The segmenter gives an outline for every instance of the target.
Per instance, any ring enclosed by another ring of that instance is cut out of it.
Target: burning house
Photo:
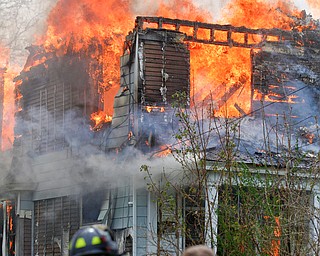
[[[131,255],[150,255],[157,251],[150,229],[157,233],[157,207],[150,193],[133,178],[134,174],[124,171],[125,162],[132,162],[132,168],[139,170],[140,166],[133,164],[136,152],[128,157],[127,148],[134,148],[146,155],[151,154],[170,142],[178,127],[172,106],[174,94],[185,94],[187,108],[196,100],[201,101],[212,100],[214,104],[213,116],[229,111],[226,117],[239,118],[249,116],[260,118],[262,114],[273,119],[284,113],[299,121],[318,109],[319,88],[319,27],[293,31],[254,29],[156,17],[137,17],[134,30],[126,36],[123,54],[120,59],[120,87],[114,98],[112,119],[107,119],[104,93],[109,90],[103,75],[105,68],[100,58],[107,52],[108,42],[93,41],[84,50],[78,51],[78,46],[71,40],[61,48],[48,51],[38,45],[28,48],[30,54],[24,69],[16,79],[22,97],[18,103],[22,110],[17,113],[13,162],[1,191],[3,212],[2,216],[3,224],[2,244],[5,255],[67,255],[69,241],[76,230],[81,226],[96,223],[108,224],[114,232],[121,251],[126,251]],[[191,77],[192,48],[198,45],[212,45],[243,49],[250,53],[251,78],[243,74],[230,85],[216,86],[211,94],[201,95],[192,88]],[[103,170],[90,162],[92,158],[104,159],[111,154],[112,161],[104,161]],[[103,113],[102,122],[89,120],[93,113]],[[180,249],[189,244],[186,238],[179,238]],[[301,113],[302,106],[308,106],[310,113]],[[301,89],[309,93],[300,94]],[[218,216],[213,216],[214,224]],[[223,93],[218,89],[224,87]],[[245,102],[243,96],[250,101]],[[217,226],[211,228],[216,231]]]

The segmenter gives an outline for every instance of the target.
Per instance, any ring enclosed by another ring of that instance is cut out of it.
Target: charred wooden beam
[[[277,29],[251,29],[244,27],[237,27],[230,25],[213,24],[193,21],[186,20],[172,19],[161,17],[147,17],[137,16],[135,24],[135,30],[140,31],[145,30],[148,26],[152,28],[152,24],[157,26],[157,29],[163,29],[167,26],[171,26],[173,30],[183,32],[183,28],[191,29],[192,33],[186,35],[185,41],[191,41],[195,42],[225,46],[230,46],[248,48],[258,47],[262,44],[266,42],[277,44],[283,43],[286,41],[290,41],[301,46],[302,45],[309,45],[320,44],[319,35],[319,31],[313,30],[306,30],[302,33],[298,31],[289,31]],[[224,40],[216,38],[217,32],[225,32],[226,34]],[[249,36],[255,36],[261,39],[257,42],[249,42]],[[202,38],[198,35],[200,30],[204,31],[208,36],[208,38]],[[242,35],[242,40],[240,41],[235,40],[234,35]]]
[[[230,98],[231,97],[232,97],[237,90],[244,84],[241,83],[236,83],[232,85],[224,94],[220,99],[221,100],[217,101],[217,104],[216,104],[219,110]]]
[[[246,116],[247,115],[245,111],[236,103],[235,102],[234,106],[239,112],[242,116]]]

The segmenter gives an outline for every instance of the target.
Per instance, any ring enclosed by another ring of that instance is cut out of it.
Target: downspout
[[[137,213],[136,194],[135,181],[133,177],[132,181],[133,197],[132,203],[133,202],[133,236],[133,256],[138,256],[137,253]]]
[[[132,91],[134,92],[133,99],[134,97],[133,108],[133,113],[137,113],[137,109],[136,108],[138,107],[137,102],[138,93],[139,73],[139,59],[138,55],[139,45],[139,34],[137,30],[136,34],[135,51],[135,56],[134,61],[135,59],[134,66],[134,87]],[[133,256],[138,256],[137,253],[137,222],[136,197],[135,182],[133,177],[132,181],[133,197],[132,203],[133,201],[133,252]],[[138,126],[137,124],[138,120],[135,119],[134,123],[135,133],[136,135],[136,130]]]
[[[33,201],[32,205],[31,218],[31,255],[36,255],[34,254],[35,238],[35,206]]]
[[[6,245],[7,237],[7,233],[6,231],[7,227],[6,222],[7,224],[7,218],[6,205],[6,201],[4,201],[2,202],[3,208],[3,228],[2,245],[2,254],[3,256],[7,256],[8,255],[7,252],[7,243]]]
[[[20,242],[21,234],[20,229],[21,225],[20,221],[20,217],[21,201],[20,203],[21,198],[21,194],[22,193],[18,192],[17,197],[16,215],[16,226],[15,247],[15,251],[17,255],[20,255],[20,250],[21,244],[20,246],[21,240]],[[21,253],[23,253],[22,250]]]

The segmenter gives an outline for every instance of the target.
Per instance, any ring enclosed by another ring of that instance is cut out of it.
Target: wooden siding
[[[189,80],[190,72],[189,68],[190,64],[190,55],[189,51],[184,43],[160,41],[152,41],[147,39],[143,41],[144,67],[144,76],[145,80],[142,86],[143,95],[145,100],[145,105],[158,106],[165,105],[172,102],[172,96],[177,92],[185,92],[189,95]],[[166,87],[165,100],[160,90],[162,87]]]
[[[65,56],[59,58],[49,59],[43,64],[31,68],[30,71],[22,73],[19,78],[23,82],[19,88],[23,96],[20,102],[22,110],[17,114],[19,115],[16,135],[23,135],[23,145],[36,153],[41,153],[48,152],[65,148],[68,144],[66,136],[74,136],[73,132],[79,123],[74,122],[81,118],[89,123],[90,114],[98,110],[99,100],[98,89],[92,82],[86,70],[88,63],[88,59],[80,60],[75,56]]]

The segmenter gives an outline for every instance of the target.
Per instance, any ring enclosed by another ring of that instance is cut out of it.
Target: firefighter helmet
[[[78,230],[74,235],[71,241],[70,246],[70,256],[75,256],[96,255],[114,256],[118,255],[118,249],[116,243],[113,239],[112,233],[109,229],[104,226],[100,225],[92,225],[94,226],[84,227]]]

